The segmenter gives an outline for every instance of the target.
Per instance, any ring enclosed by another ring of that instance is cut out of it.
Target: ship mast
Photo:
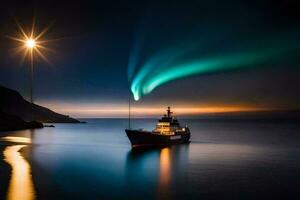
[[[167,116],[170,117],[171,117],[171,115],[173,112],[172,113],[169,105],[167,111]]]

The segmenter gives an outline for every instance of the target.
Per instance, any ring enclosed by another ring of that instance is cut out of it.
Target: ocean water
[[[19,137],[31,140],[22,151],[25,158],[21,162],[26,162],[30,169],[28,173],[32,174],[30,183],[34,187],[29,190],[34,194],[28,196],[32,199],[173,199],[300,199],[300,124],[282,123],[226,122],[192,120],[180,120],[181,124],[189,126],[192,134],[191,143],[162,148],[158,148],[139,150],[132,150],[128,139],[124,131],[128,124],[126,119],[86,119],[87,124],[55,124],[55,128],[47,128],[3,133],[1,138],[12,139]],[[138,119],[132,121],[133,127],[151,129],[155,126],[156,120],[148,119]],[[25,188],[19,185],[9,191],[21,190]],[[16,160],[20,160],[21,155],[14,155]],[[22,179],[22,175],[18,175],[15,180]]]

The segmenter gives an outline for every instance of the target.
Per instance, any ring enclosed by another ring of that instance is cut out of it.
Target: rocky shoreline
[[[0,86],[0,131],[10,131],[26,129],[40,128],[44,127],[43,123],[80,123],[80,121],[71,117],[57,113],[49,109],[36,104],[31,103],[25,100],[17,91]]]
[[[35,121],[27,122],[16,116],[9,115],[4,113],[0,111],[0,131],[10,131],[28,129],[38,128],[42,128],[44,127],[42,123]]]

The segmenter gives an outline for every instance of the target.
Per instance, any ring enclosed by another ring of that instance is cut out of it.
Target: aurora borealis
[[[137,74],[133,79],[131,87],[132,92],[135,100],[139,100],[142,96],[149,93],[159,86],[167,82],[180,78],[188,76],[200,74],[213,72],[217,72],[234,69],[239,68],[237,69],[243,68],[249,66],[253,66],[253,64],[260,64],[270,59],[274,59],[278,56],[281,56],[282,53],[287,53],[282,49],[272,49],[270,50],[264,50],[266,51],[258,50],[255,52],[241,54],[241,53],[234,55],[228,55],[196,61],[192,61],[184,63],[178,64],[171,64],[166,62],[160,63],[155,63],[155,60],[143,66]]]
[[[193,28],[186,31],[184,35],[178,35],[170,41],[166,35],[163,41],[153,48],[151,54],[147,56],[142,56],[147,46],[147,42],[156,40],[155,35],[159,34],[154,32],[148,33],[148,29],[144,27],[135,34],[135,39],[130,54],[128,62],[128,79],[130,83],[130,87],[133,97],[136,101],[153,91],[156,88],[168,82],[186,77],[211,73],[219,73],[250,68],[256,68],[276,66],[277,62],[282,63],[292,61],[296,59],[299,51],[300,40],[297,35],[298,29],[291,28],[278,32],[263,32],[258,29],[249,30],[252,28],[247,26],[244,30],[237,30],[237,32],[226,31],[234,26],[239,26],[243,24],[230,22],[226,24],[219,24],[211,30],[211,27],[202,26],[204,28],[199,30]],[[255,32],[251,35],[246,31]],[[245,17],[245,21],[250,20]]]

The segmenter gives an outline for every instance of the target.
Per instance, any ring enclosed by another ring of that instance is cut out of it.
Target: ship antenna
[[[167,116],[170,117],[172,112],[171,111],[170,106],[168,106],[167,112]]]

